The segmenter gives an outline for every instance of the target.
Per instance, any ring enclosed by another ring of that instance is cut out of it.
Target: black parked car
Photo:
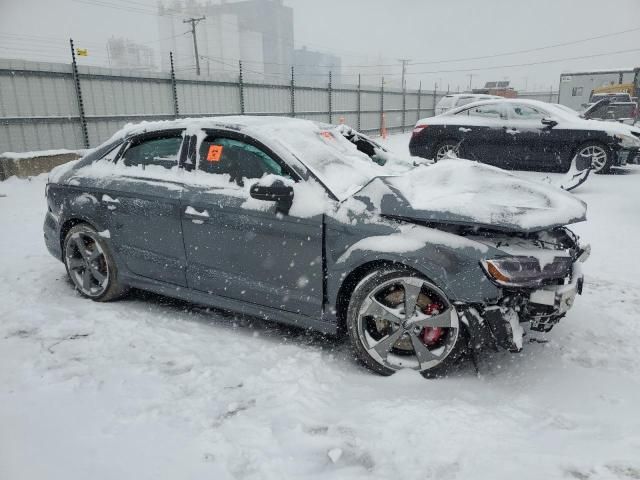
[[[552,104],[532,100],[503,99],[499,100],[475,102],[434,117],[423,119],[416,124],[410,143],[410,151],[412,155],[438,160],[450,155],[482,162],[509,169],[521,169],[567,171],[570,167],[572,159],[576,156],[587,158],[596,173],[606,172],[612,167],[626,164],[628,158],[634,157],[640,146],[640,132],[626,125],[582,118]]]

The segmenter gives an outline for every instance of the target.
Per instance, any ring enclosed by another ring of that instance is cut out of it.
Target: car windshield
[[[377,176],[384,176],[394,174],[391,170],[374,162],[371,157],[359,151],[355,144],[348,140],[332,126],[310,122],[291,128],[284,128],[272,133],[273,140],[280,143],[317,176],[320,181],[340,200],[344,200],[359,190]]]

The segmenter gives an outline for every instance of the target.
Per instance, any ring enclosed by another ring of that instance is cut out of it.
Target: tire
[[[610,149],[603,144],[596,142],[586,142],[578,147],[575,152],[575,156],[581,155],[586,156],[591,156],[592,171],[597,174],[609,173],[612,163],[612,153]]]
[[[445,158],[448,152],[452,152],[457,158],[460,153],[460,143],[453,140],[447,140],[436,145],[433,155],[433,160],[436,162]]]
[[[117,299],[126,293],[128,288],[118,280],[118,270],[111,251],[107,243],[94,228],[83,222],[72,227],[65,237],[63,247],[63,258],[67,272],[76,289],[82,295],[95,301],[105,302]]]
[[[466,352],[466,333],[458,317],[458,313],[442,291],[426,279],[407,269],[397,267],[377,270],[364,278],[355,288],[348,306],[346,324],[351,344],[357,358],[369,369],[379,374],[388,376],[403,368],[413,368],[429,379],[446,375]],[[405,291],[414,292],[409,297],[409,308],[421,308],[421,316],[404,316],[406,301]]]

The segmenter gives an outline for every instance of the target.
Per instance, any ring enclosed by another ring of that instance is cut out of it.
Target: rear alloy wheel
[[[590,161],[591,167],[594,173],[606,173],[610,170],[611,164],[611,152],[604,146],[597,143],[590,143],[579,147],[576,155]]]
[[[107,301],[117,298],[125,292],[126,288],[120,285],[117,279],[117,270],[111,254],[108,247],[97,231],[87,224],[78,224],[70,229],[65,238],[64,247],[64,260],[68,275],[79,292],[84,296],[97,301]]]
[[[351,341],[358,357],[367,367],[383,375],[390,375],[399,369],[409,368],[419,371],[426,377],[435,377],[444,375],[460,356],[464,349],[457,312],[440,289],[425,279],[414,275],[408,270],[398,269],[376,271],[360,282],[354,291],[347,314],[347,325]]]
[[[459,144],[452,142],[446,142],[439,145],[436,150],[435,157],[435,161],[441,160],[445,158],[452,158],[450,157],[458,158],[460,149]]]

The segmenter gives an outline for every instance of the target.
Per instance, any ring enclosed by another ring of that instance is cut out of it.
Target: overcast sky
[[[408,67],[408,86],[415,87],[420,79],[426,88],[433,88],[434,83],[453,90],[467,88],[472,73],[475,88],[490,80],[510,80],[516,88],[534,90],[557,88],[560,72],[568,71],[640,66],[640,0],[617,0],[614,4],[595,0],[299,0],[284,0],[285,4],[294,8],[295,44],[334,53],[342,57],[344,66],[368,63],[392,64],[399,58],[410,58],[415,64]],[[147,0],[0,0],[0,57],[68,61],[68,37],[74,37],[78,46],[90,49],[90,57],[81,59],[84,63],[97,64],[106,62],[105,42],[111,36],[123,36],[158,48],[157,18],[151,13],[142,13],[137,9],[155,9],[157,1]],[[631,29],[635,31],[553,48],[485,59],[450,61],[524,50],[528,50],[610,34]],[[535,63],[589,55],[601,56],[542,64]],[[343,73],[372,72],[366,68],[344,68]],[[615,9],[615,14],[606,12],[607,4]],[[617,54],[613,52],[634,49],[638,51]],[[399,76],[400,64],[392,72]],[[525,64],[519,67],[503,67],[514,64]]]

